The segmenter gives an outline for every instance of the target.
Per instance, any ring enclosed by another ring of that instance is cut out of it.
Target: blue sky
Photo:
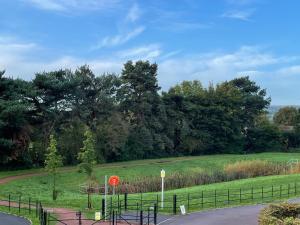
[[[48,71],[63,68],[76,69],[79,65],[88,64],[97,75],[106,72],[113,72],[120,73],[124,62],[131,60],[143,59],[158,63],[159,67],[159,83],[165,91],[171,86],[185,80],[198,79],[205,85],[231,79],[243,75],[248,75],[260,85],[265,88],[272,99],[272,104],[287,104],[300,105],[300,46],[298,42],[300,31],[299,25],[300,17],[299,11],[300,1],[294,0],[126,0],[0,0],[0,70],[5,69],[7,75],[31,80],[35,72]]]

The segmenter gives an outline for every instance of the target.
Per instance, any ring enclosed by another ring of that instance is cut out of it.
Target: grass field
[[[166,169],[166,180],[168,175],[174,172],[183,172],[188,173],[202,171],[209,171],[215,169],[221,169],[227,164],[242,160],[262,159],[274,162],[286,162],[291,159],[300,159],[300,153],[260,153],[262,154],[240,155],[222,155],[210,156],[188,157],[171,158],[150,160],[136,161],[98,165],[95,174],[99,183],[104,183],[104,175],[119,175],[122,180],[130,180],[135,179],[140,176],[159,176],[161,168]],[[86,195],[79,193],[79,186],[85,182],[85,178],[84,174],[78,173],[76,167],[63,168],[58,178],[57,186],[61,192],[57,201],[53,202],[51,198],[51,177],[44,175],[13,181],[4,185],[0,185],[0,195],[4,197],[11,193],[16,196],[21,195],[25,198],[29,197],[41,200],[44,204],[49,206],[64,207],[79,209],[84,209],[86,206]],[[269,186],[300,182],[300,175],[286,175],[282,176],[272,176],[226,182],[185,188],[166,192],[166,195],[171,197],[172,193],[185,194],[189,193],[198,195],[203,191],[219,191],[227,189],[253,188],[261,188],[261,186]],[[41,172],[44,170],[35,170],[7,172],[1,172],[0,177],[17,174],[23,174],[37,172]],[[100,207],[101,195],[93,195],[93,202],[94,206]],[[157,193],[148,193],[143,196],[144,199],[153,199]],[[133,198],[139,198],[138,194],[129,196]],[[199,208],[195,208],[191,207],[191,210],[199,210]],[[241,203],[247,203],[246,201]]]

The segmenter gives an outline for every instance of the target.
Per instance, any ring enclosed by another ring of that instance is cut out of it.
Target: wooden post
[[[242,201],[242,189],[240,187],[240,196],[239,194],[240,198],[240,204]]]

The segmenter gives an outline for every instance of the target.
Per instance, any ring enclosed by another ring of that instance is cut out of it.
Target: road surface
[[[0,212],[0,225],[29,225],[32,223],[26,219],[19,217],[3,213]]]

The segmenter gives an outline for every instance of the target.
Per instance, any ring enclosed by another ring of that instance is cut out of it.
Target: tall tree
[[[58,154],[57,149],[57,143],[53,135],[50,135],[50,141],[49,146],[47,149],[47,151],[45,163],[45,168],[48,173],[52,175],[53,179],[53,200],[56,200],[57,198],[58,193],[56,189],[56,177],[58,172],[58,168],[63,166],[62,159],[61,155]]]
[[[164,134],[164,129],[161,122],[165,119],[165,112],[158,92],[160,89],[157,82],[157,64],[151,64],[147,61],[138,61],[135,63],[129,60],[124,66],[121,77],[122,86],[118,94],[121,102],[121,108],[131,126],[130,134],[125,148],[124,157],[129,158],[136,157],[141,158],[145,158],[159,156],[165,154],[165,145],[167,138]]]
[[[28,160],[28,154],[27,150],[30,142],[31,126],[30,122],[35,113],[32,110],[32,104],[28,101],[27,94],[30,90],[30,85],[26,82],[21,80],[4,77],[4,71],[0,72],[0,152],[1,150],[0,159],[0,164],[5,165],[12,164],[16,164],[21,165]]]
[[[80,162],[79,167],[80,171],[84,172],[85,173],[87,177],[88,187],[87,191],[88,193],[88,208],[91,208],[90,191],[94,178],[93,175],[94,165],[96,164],[95,157],[95,141],[94,136],[88,127],[84,135],[85,136],[85,140],[83,142],[83,146],[80,151],[78,155],[78,159]]]
[[[297,120],[298,112],[297,108],[287,106],[289,107],[284,107],[279,109],[279,111],[275,114],[273,119],[276,124],[279,125],[292,126],[296,126],[297,124]]]

